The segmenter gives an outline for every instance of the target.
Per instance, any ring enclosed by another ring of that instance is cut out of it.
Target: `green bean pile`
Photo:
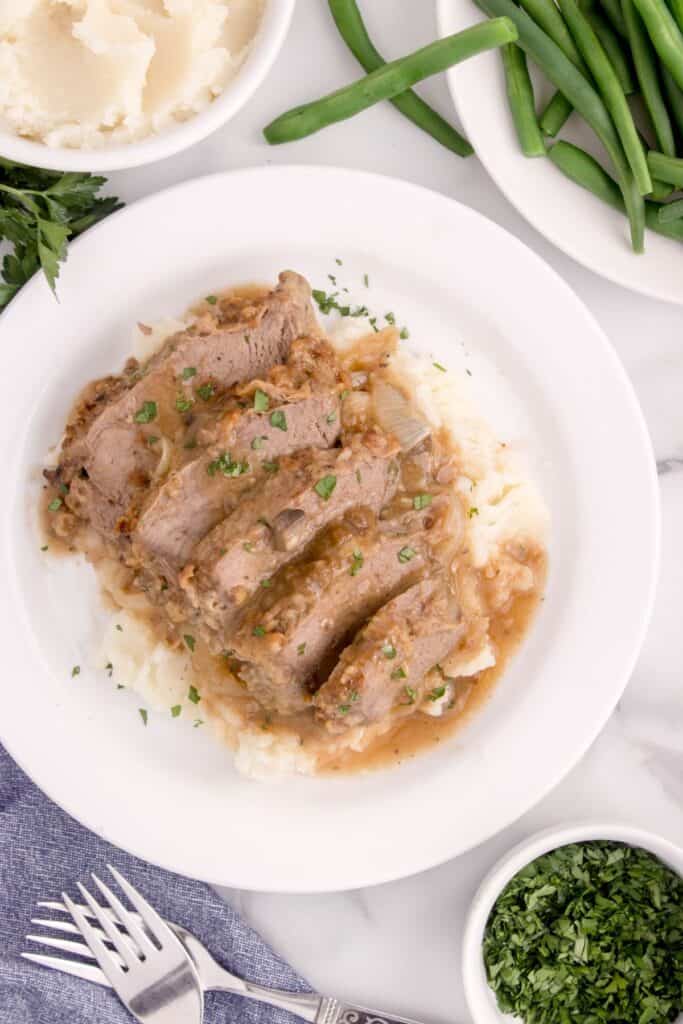
[[[645,227],[676,240],[683,240],[683,199],[671,197],[675,189],[683,189],[683,0],[518,0],[474,0],[489,17],[508,17],[518,29],[518,41],[503,48],[502,55],[508,100],[521,150],[528,157],[547,156],[566,176],[628,216],[633,250],[643,252]],[[616,181],[587,153],[567,141],[551,142],[574,110],[591,126],[611,161]],[[538,117],[526,60],[530,58],[557,90]],[[640,130],[634,118],[632,99],[640,96],[647,123]]]

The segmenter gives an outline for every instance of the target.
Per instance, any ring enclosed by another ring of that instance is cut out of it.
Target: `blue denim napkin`
[[[111,990],[27,962],[18,955],[23,950],[60,954],[25,942],[26,934],[41,930],[29,924],[32,917],[50,915],[36,912],[37,900],[59,899],[62,889],[75,896],[75,880],[88,881],[91,870],[105,878],[107,862],[118,868],[166,918],[183,925],[201,939],[220,964],[238,975],[260,984],[295,991],[309,991],[307,986],[209,886],[170,873],[139,860],[108,844],[63,812],[36,788],[0,745],[0,1024],[127,1024],[132,1019]],[[287,1013],[222,993],[207,994],[205,1024],[292,1024],[296,1019]]]

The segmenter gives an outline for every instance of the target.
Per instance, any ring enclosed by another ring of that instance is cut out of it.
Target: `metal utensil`
[[[216,990],[238,995],[289,1011],[311,1024],[420,1024],[414,1020],[368,1009],[314,993],[295,993],[267,988],[242,979],[220,966],[198,938],[181,926],[166,921],[155,915],[176,938],[192,971],[197,977],[201,991]],[[120,974],[125,959],[120,947],[130,956],[130,948],[139,949],[139,944],[129,926],[147,933],[147,924],[143,913],[132,913],[109,900],[110,908],[100,908],[96,915],[88,899],[86,905],[77,905],[63,897],[65,902],[45,901],[38,903],[40,907],[73,918],[34,918],[31,923],[65,934],[86,937],[80,922],[85,921],[92,938],[100,943]],[[63,957],[50,956],[40,953],[21,953],[25,958],[46,967],[58,970],[103,986],[113,987],[120,993],[103,967],[91,943],[49,935],[27,935],[27,940],[89,960],[95,960],[101,966]],[[149,906],[128,882],[124,891],[139,912],[140,908],[130,894],[131,890],[145,906]],[[139,1018],[157,1024],[167,1024],[166,1017]],[[184,1017],[184,1024],[201,1021],[201,1016]],[[110,868],[119,882],[121,877]],[[119,907],[124,912],[125,918],[119,913]]]
[[[92,879],[107,903],[103,907],[79,881],[78,887],[86,906],[75,903],[66,893],[62,893],[63,909],[71,916],[73,923],[68,929],[83,937],[83,944],[61,939],[61,948],[95,960],[99,967],[90,966],[90,972],[98,970],[126,1007],[141,1024],[203,1024],[203,992],[197,971],[182,942],[165,921],[123,876],[109,865],[110,872],[137,913],[129,911],[114,892],[93,873]]]

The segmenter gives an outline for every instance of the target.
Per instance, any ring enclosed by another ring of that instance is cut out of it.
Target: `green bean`
[[[409,55],[384,65],[363,78],[317,100],[289,110],[277,118],[264,129],[265,139],[272,144],[280,144],[306,137],[329,125],[351,117],[380,101],[393,98],[425,78],[438,73],[474,55],[516,41],[517,31],[509,19],[502,18],[480,23],[430,44]]]
[[[533,88],[529,75],[525,55],[515,44],[508,44],[500,49],[503,62],[508,100],[515,127],[522,151],[526,157],[545,156],[545,146],[536,115]]]
[[[674,80],[666,67],[661,66],[661,76],[669,112],[680,135],[683,136],[683,93]]]
[[[632,0],[622,0],[622,7],[637,76],[646,107],[651,118],[658,144],[663,152],[672,154],[676,151],[672,126],[661,92],[653,50],[642,21],[634,5]]]
[[[669,183],[677,187],[683,187],[683,159],[674,157],[655,151],[650,151],[647,155],[648,166],[652,175],[661,181]]]
[[[519,0],[521,6],[534,21],[543,29],[573,63],[588,77],[588,71],[554,0]],[[571,104],[561,93],[554,93],[540,118],[540,125],[545,135],[554,136],[559,132],[570,115],[573,108]]]
[[[634,179],[608,112],[599,96],[581,72],[576,68],[552,39],[522,10],[516,7],[513,0],[475,0],[476,4],[490,16],[508,15],[516,26],[519,34],[518,43],[589,124],[605,147],[618,175],[629,217],[632,246],[636,252],[642,252],[644,228],[644,202],[636,187]]]
[[[573,110],[572,105],[561,92],[555,92],[547,104],[539,120],[540,127],[545,135],[552,137],[556,136],[566,122]]]
[[[612,207],[624,213],[625,205],[619,186],[591,155],[570,143],[558,140],[548,151],[549,158],[565,175]],[[644,211],[645,219],[648,228],[658,233],[683,242],[683,222],[661,223],[658,214],[659,208],[657,204],[646,202]]]
[[[635,0],[635,5],[644,22],[649,37],[662,62],[668,69],[679,87],[683,88],[683,37],[679,28],[664,0]]]
[[[649,198],[658,203],[660,203],[671,195],[674,190],[673,186],[665,182],[662,182],[652,177],[652,183],[653,187]]]
[[[554,0],[520,0],[520,5],[534,22],[557,44],[571,61],[586,74],[587,70],[579,50]]]
[[[474,151],[469,142],[447,121],[435,110],[413,91],[409,90],[396,96],[390,101],[403,115],[445,147],[463,157],[470,156]],[[356,59],[367,73],[374,71],[385,65],[386,61],[377,50],[369,36],[355,0],[329,0],[329,5],[333,18],[342,37]]]
[[[683,199],[678,199],[668,204],[660,205],[658,212],[658,219],[661,225],[681,220],[683,224]]]
[[[628,38],[628,35],[622,9],[620,4],[620,0],[600,0],[600,4],[615,31],[624,38]]]
[[[679,28],[683,33],[683,0],[669,0],[668,5]]]
[[[626,52],[619,37],[607,20],[597,8],[591,7],[584,12],[587,18],[603,46],[618,78],[622,89],[625,95],[632,95],[636,90],[636,85],[633,77],[630,52]]]
[[[578,49],[592,74],[599,92],[611,116],[639,190],[643,196],[651,192],[652,184],[643,149],[629,107],[613,66],[594,31],[575,0],[560,0],[561,10]]]

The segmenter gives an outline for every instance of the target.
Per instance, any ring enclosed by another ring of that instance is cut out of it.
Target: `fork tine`
[[[39,954],[22,952],[20,955],[27,960],[45,967],[57,970],[70,975],[107,987],[112,986],[100,968],[90,964],[85,964],[65,959]]]
[[[92,873],[93,880],[104,896],[121,925],[125,928],[132,940],[136,943],[141,954],[156,949],[150,939],[131,912],[125,907],[120,900],[105,883]]]
[[[139,959],[138,949],[133,948],[131,943],[124,942],[122,934],[103,909],[85,887],[79,881],[78,889],[95,916],[102,930],[110,941],[124,962],[125,967],[130,967],[135,960]]]
[[[25,940],[31,942],[76,954],[90,960],[95,960],[94,955],[88,946],[84,943],[71,940],[62,939],[55,937],[28,934]]]
[[[169,927],[166,921],[160,916],[131,884],[111,865],[107,865],[108,869],[133,906],[135,907],[147,929],[161,948],[166,944],[161,939],[167,932]]]
[[[94,955],[102,971],[113,987],[115,985],[120,988],[122,972],[118,965],[113,959],[112,952],[108,949],[99,933],[90,923],[83,912],[70,898],[64,891],[61,898],[73,919],[80,929],[84,939]]]
[[[59,932],[77,935],[82,935],[77,926],[71,921],[64,921],[39,918],[33,918],[30,923],[43,927],[46,927]]]

